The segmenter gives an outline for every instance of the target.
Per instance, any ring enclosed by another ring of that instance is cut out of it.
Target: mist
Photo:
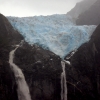
[[[41,15],[45,15],[60,14],[64,14],[71,10],[75,5],[76,3],[81,1],[83,0],[19,0],[21,1],[17,0],[8,0],[10,1],[6,0],[0,0],[0,13],[4,14],[6,16],[20,16],[18,17],[29,16]]]

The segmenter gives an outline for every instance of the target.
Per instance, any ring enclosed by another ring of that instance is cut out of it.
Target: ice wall
[[[86,26],[77,26],[72,22],[72,18],[71,17],[66,15],[66,14],[59,15],[55,14],[57,15],[46,16],[42,16],[26,17],[19,18],[17,17],[8,17],[8,19],[14,28],[20,32],[24,37],[26,41],[30,44],[37,44],[45,49],[47,49],[53,52],[58,55],[62,58],[63,58],[71,51],[78,48],[81,45],[85,42],[87,42],[90,38],[91,34],[92,34],[96,27],[97,26],[92,25],[90,26],[84,25]]]

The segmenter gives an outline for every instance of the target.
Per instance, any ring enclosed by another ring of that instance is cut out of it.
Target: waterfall
[[[19,46],[18,44],[17,47],[13,50],[10,52],[9,57],[9,61],[11,69],[14,73],[17,86],[18,99],[21,100],[31,100],[30,91],[29,93],[29,88],[25,80],[25,78],[21,70],[17,65],[13,63],[14,55],[15,52]]]
[[[61,74],[61,100],[67,100],[67,89],[66,80],[65,67],[65,62],[63,61],[61,61],[62,68],[63,72]]]

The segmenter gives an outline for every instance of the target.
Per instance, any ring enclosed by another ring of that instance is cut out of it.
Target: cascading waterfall
[[[9,57],[9,61],[11,68],[14,73],[16,81],[17,87],[18,99],[21,100],[31,100],[30,91],[29,93],[29,88],[25,80],[25,78],[21,70],[18,66],[13,63],[14,55],[15,52],[19,46],[18,44],[17,47],[13,50],[10,52]]]
[[[61,61],[62,68],[63,72],[61,74],[61,100],[67,100],[67,90],[66,79],[65,66],[65,62],[63,61]]]

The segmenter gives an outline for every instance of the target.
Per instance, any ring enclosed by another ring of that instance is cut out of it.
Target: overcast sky
[[[43,15],[59,14],[66,14],[69,10],[73,8],[77,2],[81,1],[83,0],[0,0],[0,13],[4,14],[6,16],[20,16],[18,17],[28,16]]]

